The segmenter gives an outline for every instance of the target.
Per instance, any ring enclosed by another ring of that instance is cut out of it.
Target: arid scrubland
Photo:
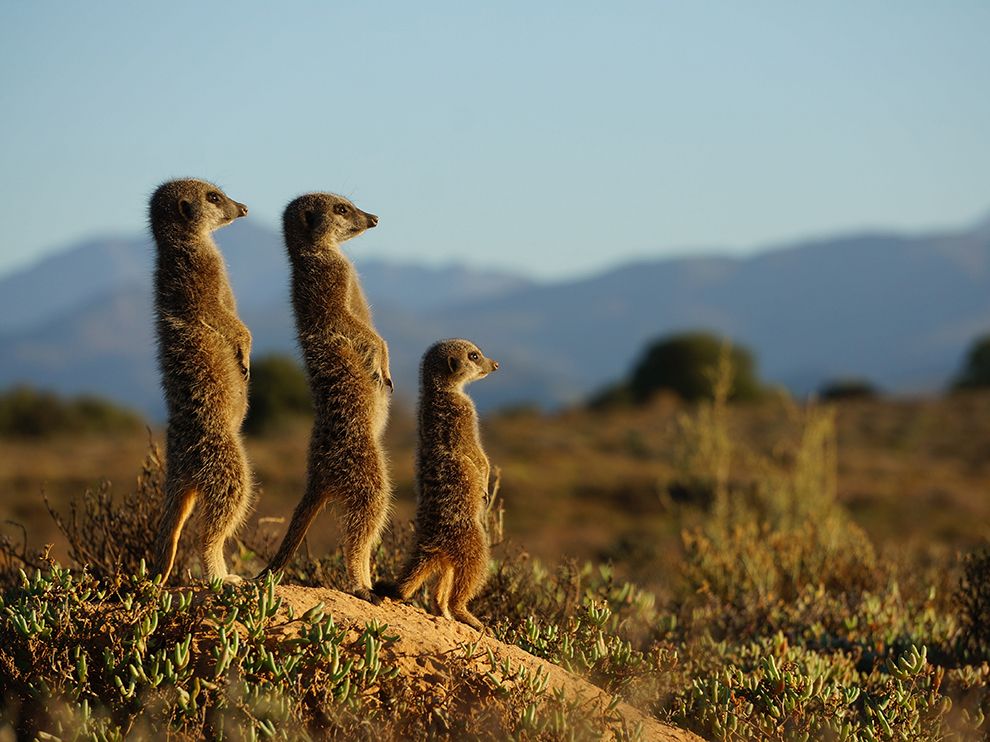
[[[596,414],[574,411],[547,418],[524,410],[490,417],[483,425],[488,453],[502,471],[500,498],[489,513],[494,538],[492,576],[472,607],[494,636],[585,678],[644,714],[715,739],[983,739],[990,654],[990,558],[981,551],[988,515],[990,396],[970,394],[937,400],[867,400],[804,407],[782,399],[732,406],[721,400],[688,407],[662,398],[645,408]],[[8,527],[0,666],[10,717],[57,735],[73,727],[108,733],[170,730],[187,738],[237,728],[237,735],[342,736],[557,739],[650,736],[614,709],[575,704],[523,671],[471,653],[423,676],[403,670],[389,629],[373,623],[347,633],[319,611],[289,619],[287,585],[341,588],[346,578],[332,532],[312,533],[278,587],[256,583],[232,592],[182,589],[161,593],[136,573],[161,486],[160,464],[151,456],[136,488],[132,483],[148,442],[129,440],[46,444],[47,467],[75,459],[116,477],[112,487],[83,496],[85,472],[64,488],[47,487],[66,534],[54,539],[37,514],[25,513],[31,549],[21,550],[21,530]],[[232,556],[233,569],[250,572],[270,556],[292,501],[302,484],[305,425],[298,432],[248,441],[264,490],[256,525],[247,529]],[[411,423],[399,412],[390,428],[399,512],[375,559],[378,572],[395,575],[411,542]],[[34,554],[44,535],[71,574]],[[4,473],[33,449],[5,446]],[[197,569],[188,543],[180,551],[176,573]],[[41,485],[22,469],[19,483],[3,482],[8,491]]]

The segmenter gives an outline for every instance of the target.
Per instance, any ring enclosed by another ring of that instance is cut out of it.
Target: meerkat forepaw
[[[391,378],[386,377],[384,381],[385,385],[388,389],[390,393],[394,393],[394,387],[393,382]]]
[[[232,574],[228,574],[222,578],[223,583],[227,585],[238,585],[244,583],[244,578],[238,575],[230,573]]]

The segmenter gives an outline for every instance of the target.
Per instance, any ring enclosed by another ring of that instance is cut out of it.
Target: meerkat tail
[[[373,592],[378,596],[384,598],[397,599],[401,599],[401,594],[398,583],[393,580],[379,580],[373,584]]]
[[[410,563],[403,577],[399,582],[399,588],[401,599],[406,600],[410,599],[421,586],[434,572],[443,567],[442,559],[439,555],[433,554],[426,555],[420,554]]]
[[[289,526],[277,552],[263,571],[257,577],[262,578],[269,573],[282,570],[293,557],[304,538],[311,524],[322,508],[328,496],[309,486],[306,493],[295,509]]]
[[[173,494],[168,496],[164,515],[159,530],[154,558],[154,573],[162,576],[161,583],[166,584],[172,571],[181,533],[192,512],[198,497],[197,490],[190,488],[178,494]]]

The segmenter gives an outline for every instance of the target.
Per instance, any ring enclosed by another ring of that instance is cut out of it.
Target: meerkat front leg
[[[389,355],[387,343],[381,338],[381,351],[380,349],[381,359],[380,364],[381,368],[380,372],[382,376],[382,382],[388,389],[390,393],[394,391],[394,387],[390,372]]]
[[[491,466],[490,461],[487,456],[482,452],[480,459],[481,467],[480,467],[482,478],[481,480],[484,484],[486,496],[491,493]]]
[[[249,381],[250,377],[250,359],[252,344],[252,337],[249,330],[234,316],[235,337],[233,339],[236,357],[238,361],[242,375],[245,381]]]
[[[246,343],[242,342],[238,343],[236,353],[242,375],[245,381],[250,381],[250,339]]]

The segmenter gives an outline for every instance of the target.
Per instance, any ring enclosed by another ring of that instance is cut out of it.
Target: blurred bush
[[[990,387],[990,335],[986,335],[974,340],[968,352],[961,371],[953,383],[953,388],[959,390],[986,387]]]
[[[250,434],[266,434],[276,432],[292,421],[312,415],[312,402],[306,374],[297,362],[290,356],[271,354],[262,357],[252,363],[248,414],[244,424],[244,431]]]
[[[15,387],[0,394],[0,436],[27,438],[38,438],[61,434],[102,433],[133,433],[146,425],[138,413],[99,397],[84,395],[67,399],[49,391],[35,389],[27,385]]]
[[[763,389],[756,372],[756,364],[752,353],[743,346],[735,345],[713,333],[697,331],[668,336],[649,344],[632,369],[627,379],[604,388],[589,400],[589,406],[598,409],[624,405],[629,403],[642,404],[661,392],[670,392],[689,402],[710,399],[714,396],[713,371],[718,364],[723,348],[727,349],[733,368],[733,382],[728,399],[744,401],[760,398]]]
[[[824,401],[836,401],[854,399],[876,399],[880,394],[878,388],[867,379],[851,377],[834,379],[826,382],[819,390],[819,397]]]

